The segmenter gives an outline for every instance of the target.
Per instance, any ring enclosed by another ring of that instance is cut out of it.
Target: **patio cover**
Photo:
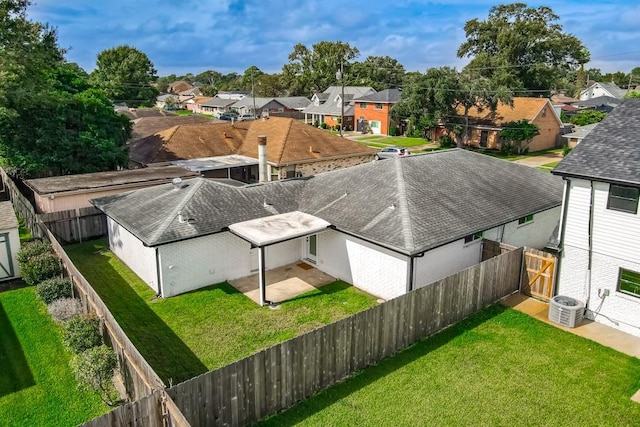
[[[232,224],[229,227],[230,231],[247,241],[258,247],[258,260],[260,300],[260,306],[271,305],[274,304],[266,298],[265,253],[264,248],[269,245],[316,233],[329,227],[330,223],[320,218],[298,211],[294,211],[286,213],[279,214]]]
[[[229,227],[231,232],[248,241],[258,247],[262,247],[304,236],[314,234],[329,227],[330,223],[320,218],[298,211],[269,216],[232,224]]]

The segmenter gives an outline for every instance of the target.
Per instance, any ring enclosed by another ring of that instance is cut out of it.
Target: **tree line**
[[[401,100],[391,111],[397,119],[408,120],[414,131],[420,133],[437,123],[445,125],[455,135],[457,145],[464,145],[468,127],[468,112],[472,109],[494,109],[498,102],[510,103],[513,96],[546,96],[562,90],[574,95],[586,85],[586,79],[606,80],[610,78],[619,85],[633,83],[640,79],[640,66],[628,74],[620,72],[604,75],[597,69],[583,69],[590,58],[588,50],[576,37],[565,33],[558,23],[559,17],[548,7],[529,7],[522,2],[492,7],[486,20],[472,19],[464,27],[466,39],[457,51],[458,58],[469,58],[469,63],[461,70],[449,67],[434,67],[422,72],[407,72],[401,63],[389,56],[369,56],[360,62],[358,48],[342,41],[322,41],[309,46],[296,43],[280,73],[267,74],[253,64],[242,75],[235,73],[223,74],[214,70],[207,70],[198,74],[158,76],[153,64],[144,52],[130,46],[119,46],[99,52],[95,69],[90,73],[64,59],[66,52],[58,44],[56,31],[46,24],[30,21],[25,17],[30,0],[0,0],[0,71],[3,77],[0,83],[0,162],[16,175],[32,177],[92,172],[126,167],[128,159],[126,142],[132,132],[129,120],[114,111],[113,104],[121,103],[130,107],[153,106],[158,94],[175,81],[200,82],[203,94],[211,96],[222,90],[254,90],[256,96],[270,97],[303,95],[310,96],[332,85],[370,86],[375,89],[402,88]]]

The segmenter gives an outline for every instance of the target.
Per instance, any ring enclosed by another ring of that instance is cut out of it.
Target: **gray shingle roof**
[[[362,102],[385,103],[396,103],[400,101],[400,90],[396,89],[385,89],[385,90],[353,99],[354,102]]]
[[[618,106],[622,101],[621,99],[615,98],[608,96],[601,96],[582,101],[572,103],[573,106],[584,108],[594,107],[604,105],[614,107]]]
[[[298,210],[322,218],[341,230],[406,254],[419,253],[479,231],[483,231],[527,215],[561,205],[562,180],[545,172],[468,151],[454,149],[435,153],[374,162],[321,174],[305,180],[278,181],[262,185],[233,188],[201,178],[190,179],[184,188],[176,190],[169,184],[94,200],[94,204],[148,245],[152,246],[218,232],[233,223],[270,215]],[[178,212],[196,221],[191,225],[179,221]]]
[[[624,98],[627,92],[628,91],[619,87],[614,83],[610,82],[599,82],[599,85],[608,92],[614,97],[620,99]]]
[[[640,186],[640,112],[640,99],[626,99],[617,107],[588,135],[581,142],[569,155],[560,162],[552,172],[557,175],[581,177],[608,182],[627,183]]]

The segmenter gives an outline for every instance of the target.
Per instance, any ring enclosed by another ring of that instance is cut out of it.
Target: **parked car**
[[[239,116],[238,116],[237,120],[240,121],[245,121],[254,120],[255,118],[253,115],[249,114],[244,114]]]
[[[377,160],[390,158],[401,157],[409,155],[411,153],[406,148],[400,147],[387,147],[377,153],[374,157]]]

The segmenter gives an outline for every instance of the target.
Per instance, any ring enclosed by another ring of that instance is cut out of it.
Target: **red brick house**
[[[354,107],[354,117],[356,124],[356,130],[362,132],[368,131],[370,129],[373,134],[389,135],[392,123],[390,112],[391,107],[400,100],[400,91],[397,89],[387,89],[382,91],[359,97],[353,99]]]

